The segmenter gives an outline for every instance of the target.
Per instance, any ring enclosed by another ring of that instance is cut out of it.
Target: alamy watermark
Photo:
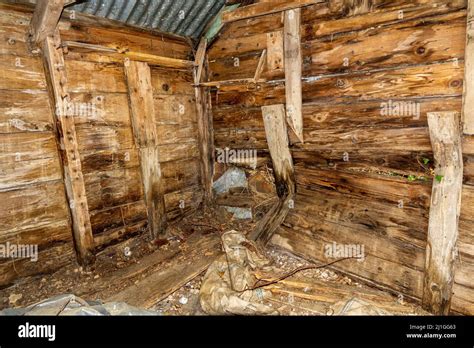
[[[365,260],[365,246],[360,244],[340,244],[333,242],[325,245],[325,254],[326,258],[354,258],[360,262]]]
[[[419,102],[411,101],[396,101],[390,100],[387,102],[382,102],[380,106],[380,114],[383,116],[395,116],[412,117],[415,119],[419,119],[421,115],[421,105]]]
[[[38,245],[34,244],[16,244],[8,242],[4,244],[0,244],[0,258],[16,258],[20,259],[29,258],[32,262],[36,262],[38,259]]]
[[[229,164],[246,164],[254,170],[257,166],[257,160],[258,162],[257,154],[257,150],[253,149],[240,149],[238,150],[226,148],[225,149],[217,148],[216,151],[216,160],[218,163]]]

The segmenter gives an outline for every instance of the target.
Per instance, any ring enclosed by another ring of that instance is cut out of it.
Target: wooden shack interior
[[[238,231],[249,248],[258,247],[280,271],[262,287],[269,295],[260,301],[280,314],[340,315],[335,305],[351,299],[374,305],[378,314],[474,314],[474,0],[244,0],[118,1],[19,0],[0,3],[0,309],[24,307],[60,294],[73,294],[87,300],[115,301],[167,314],[236,313],[226,308],[207,310],[202,306],[204,285],[214,263],[230,250],[221,246],[223,233]]]

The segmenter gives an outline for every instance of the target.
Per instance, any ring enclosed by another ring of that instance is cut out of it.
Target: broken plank
[[[463,162],[461,146],[461,134],[457,112],[440,112],[438,113],[428,113],[428,121],[436,166],[435,171],[436,177],[433,183],[429,221],[423,294],[423,308],[437,315],[448,315],[450,310],[453,284],[454,280],[454,265],[456,257],[456,245],[458,237],[458,226],[461,207],[461,196],[463,176]]]
[[[43,55],[44,63],[51,101],[54,106],[55,129],[61,151],[60,152],[63,167],[64,179],[69,206],[72,218],[72,224],[77,255],[79,263],[86,265],[91,264],[94,260],[93,250],[94,246],[87,198],[75,126],[74,118],[67,113],[67,107],[70,102],[70,98],[67,88],[67,78],[63,54],[61,47],[61,39],[57,30],[54,35],[46,38],[43,43]]]
[[[302,59],[300,37],[300,28],[301,14],[300,9],[290,10],[285,12],[284,27],[284,53],[285,75],[286,105],[287,121],[290,127],[294,132],[299,140],[303,143],[303,127],[302,104],[302,83],[301,79],[302,73]]]
[[[264,245],[269,241],[277,228],[281,225],[295,201],[293,201],[296,189],[295,184],[293,162],[289,147],[288,135],[285,120],[285,113],[284,106],[281,104],[270,106],[262,107],[262,113],[264,121],[266,137],[273,165],[276,189],[279,199],[270,210],[257,225],[250,235],[251,240],[259,240]]]
[[[151,73],[150,68],[146,63],[133,61],[126,61],[124,65],[127,82],[135,144],[139,149],[141,170],[148,215],[149,224],[152,236],[155,237],[164,232],[166,224],[166,219],[163,188],[161,177],[160,158],[157,140],[157,132],[154,120],[155,113],[154,109],[153,92],[151,81]]]
[[[214,234],[201,237],[195,242],[187,242],[183,244],[181,253],[164,264],[150,276],[139,282],[127,288],[121,292],[109,298],[106,302],[124,302],[130,305],[141,308],[150,308],[171,294],[206,270],[213,261],[221,254],[220,249],[220,238]]]

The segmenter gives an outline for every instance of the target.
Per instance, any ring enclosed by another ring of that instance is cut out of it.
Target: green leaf
[[[423,158],[423,163],[426,165],[431,161],[427,158]]]
[[[416,180],[416,176],[412,175],[409,175],[408,177],[408,181],[415,181]]]
[[[443,175],[436,175],[435,179],[436,179],[440,184],[441,182],[444,177]]]

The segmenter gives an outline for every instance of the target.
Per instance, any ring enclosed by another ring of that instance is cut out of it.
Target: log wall
[[[438,111],[461,111],[463,86],[466,21],[466,1],[378,0],[363,2],[364,6],[353,5],[360,2],[336,0],[301,8],[301,33],[304,144],[290,131],[291,149],[295,166],[297,189],[295,205],[272,242],[306,258],[326,263],[325,246],[331,243],[365,245],[366,260],[362,262],[345,261],[335,266],[339,270],[393,292],[419,300],[422,296],[429,209],[432,181],[433,156],[428,130],[427,113]],[[267,66],[262,76],[268,80],[264,83],[223,85],[213,91],[213,107],[215,143],[216,148],[257,149],[260,156],[269,157],[260,106],[285,103],[285,76],[282,55],[283,14],[281,12],[233,22],[227,25],[209,50],[211,80],[218,81],[253,77],[262,50],[267,49]],[[473,137],[464,138],[465,167],[462,214],[460,223],[459,256],[457,261],[452,310],[463,313],[474,314],[474,283],[472,276],[474,269],[474,194]],[[408,111],[397,113],[396,106],[415,107]]]
[[[74,259],[71,226],[60,161],[52,123],[54,107],[50,105],[41,57],[34,57],[28,52],[25,40],[31,16],[31,9],[0,3],[0,202],[0,243],[39,244],[40,255],[39,261],[0,259],[0,286],[8,284],[18,277],[51,271]],[[64,52],[66,69],[74,116],[95,246],[99,249],[116,242],[147,231],[147,216],[138,153],[133,140],[128,96],[122,57],[101,52],[70,48]],[[155,107],[154,119],[157,126],[162,175],[165,192],[166,212],[169,222],[195,210],[202,199],[202,190],[199,184],[199,151],[197,145],[196,116],[192,72],[152,67],[152,79]],[[59,27],[62,40],[79,42],[132,50],[137,52],[181,59],[192,59],[192,50],[187,42],[180,39],[154,36],[144,32],[136,32],[84,17],[78,18],[65,11]]]

